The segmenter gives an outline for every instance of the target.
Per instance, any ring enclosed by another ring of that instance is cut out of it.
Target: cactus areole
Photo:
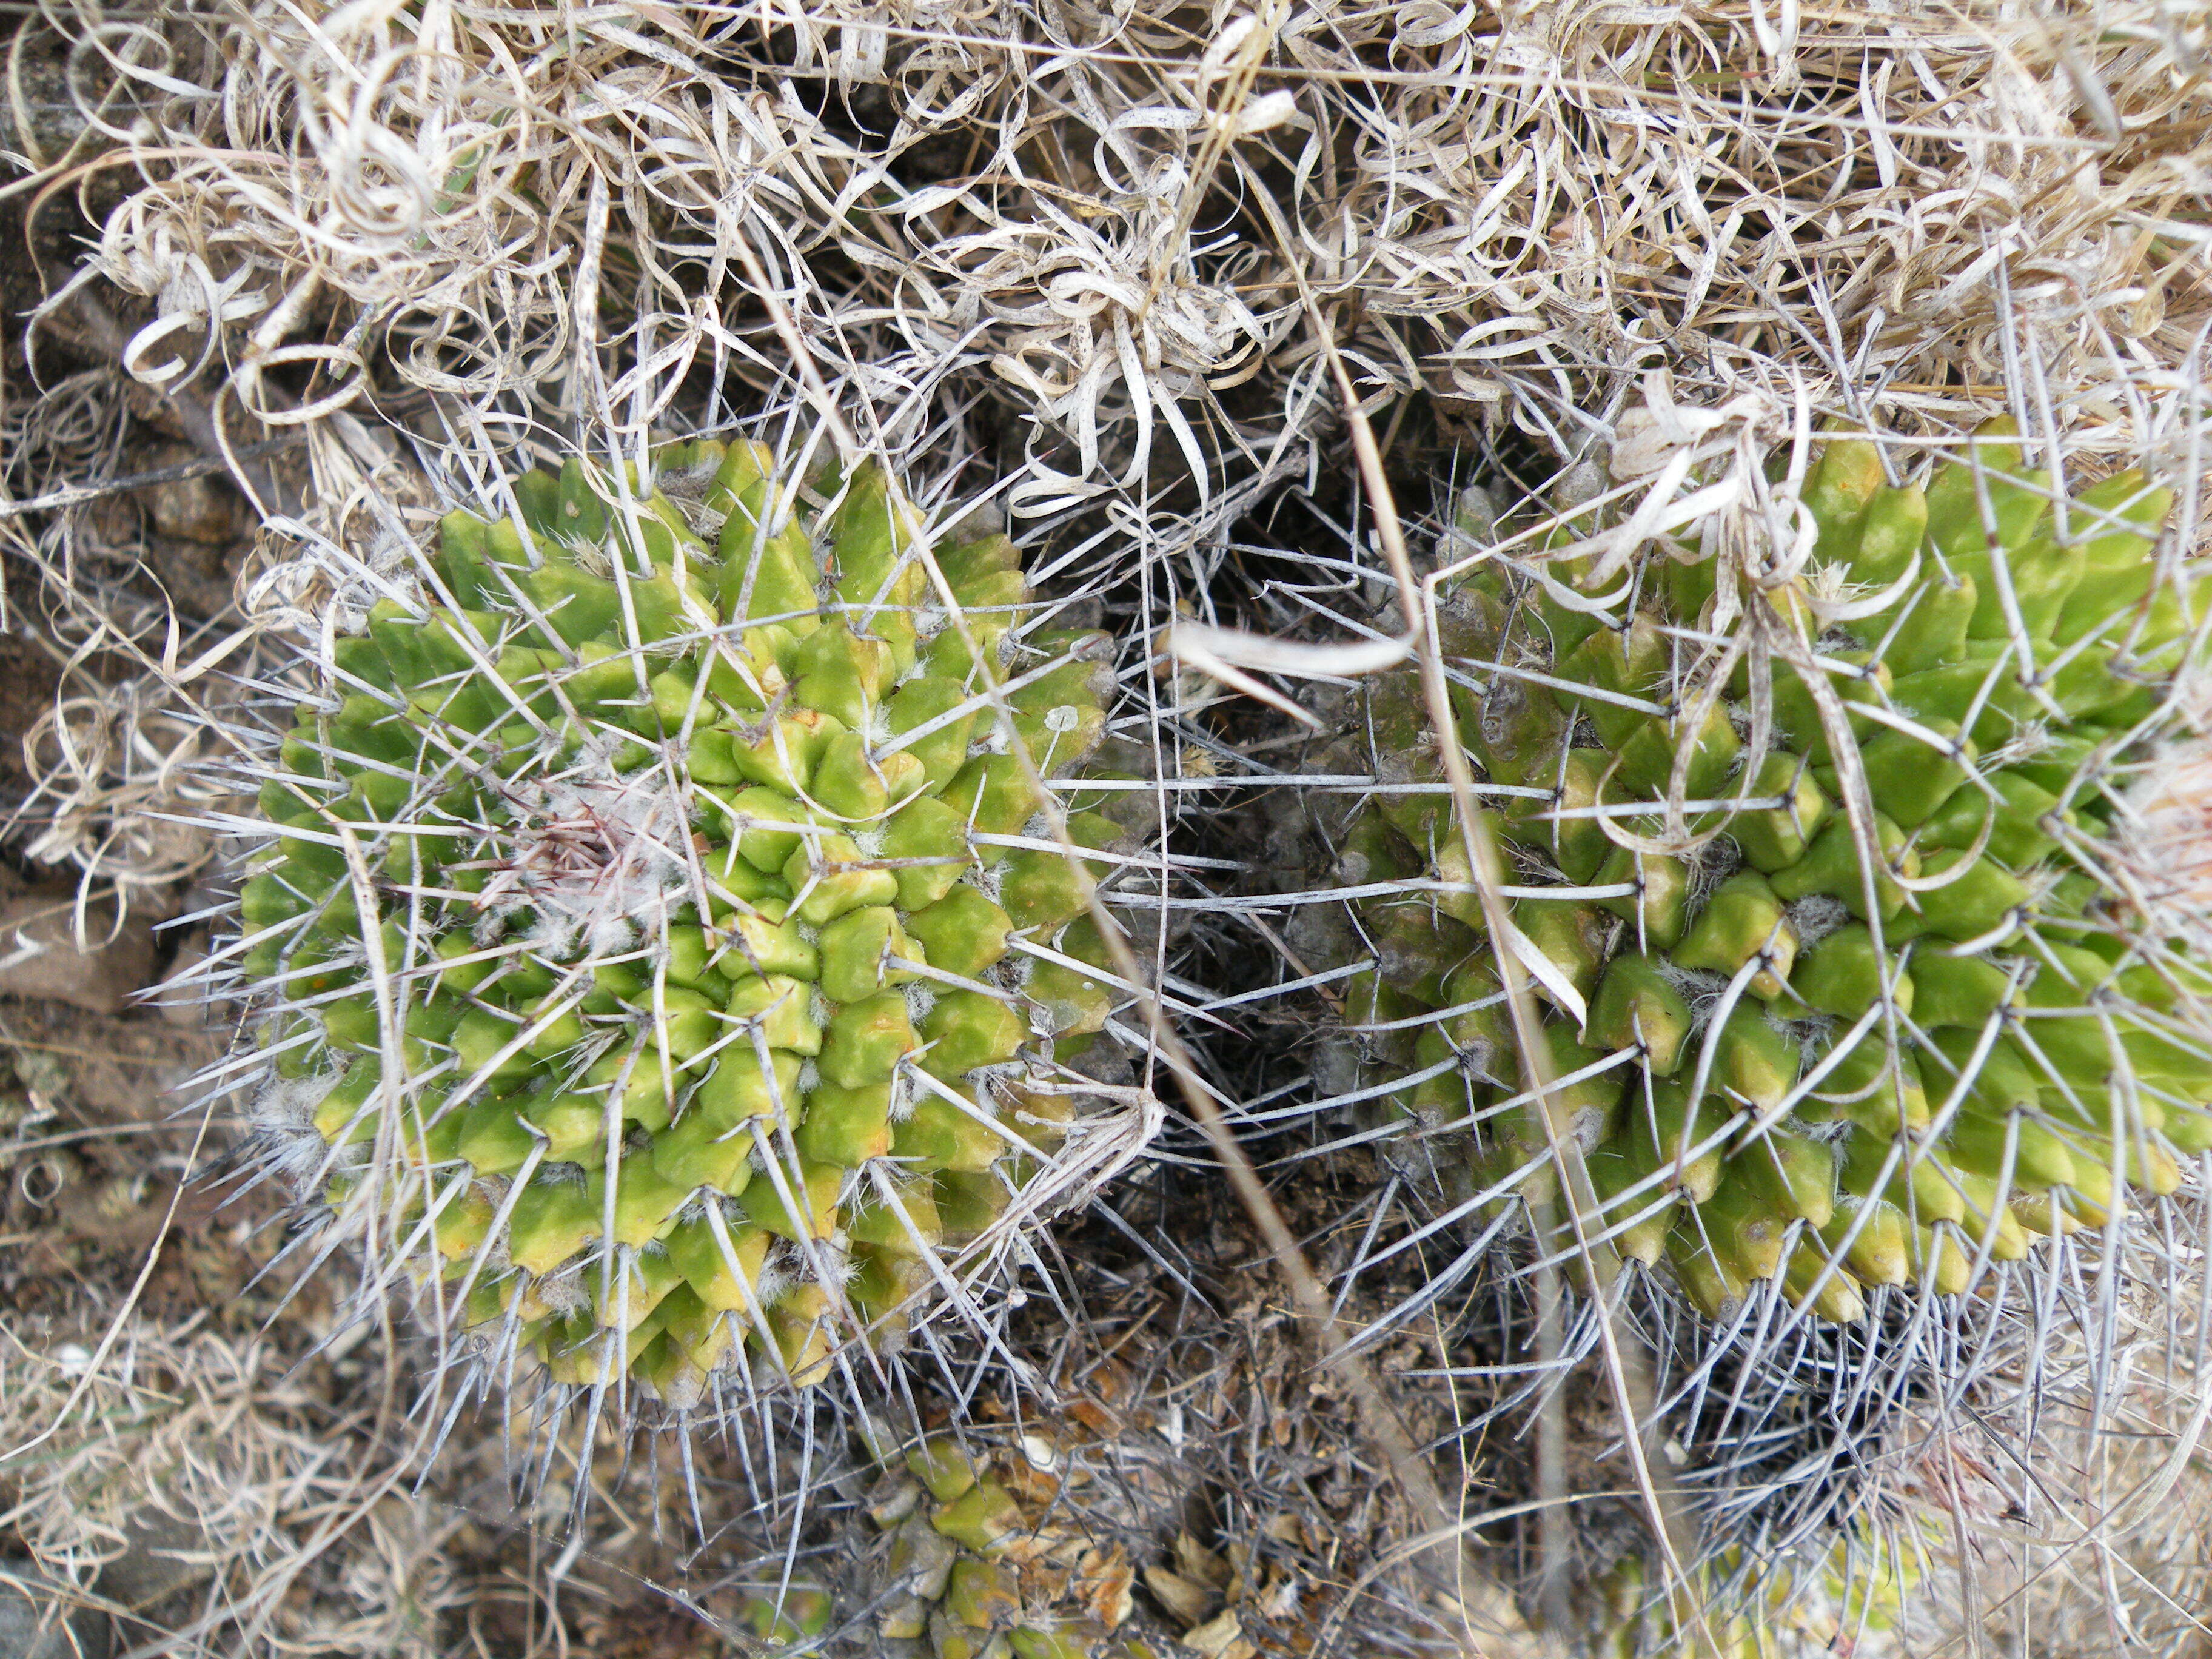
[[[850,1339],[902,1335],[919,1296],[951,1285],[1026,1184],[1065,1152],[1080,1083],[1063,1065],[1105,1026],[1111,1004],[1084,871],[1060,850],[1036,781],[1073,769],[1099,740],[1111,678],[1104,635],[1050,629],[1004,536],[938,549],[932,576],[915,523],[876,467],[792,477],[760,444],[696,441],[660,449],[645,478],[569,465],[517,479],[507,512],[447,514],[417,584],[394,587],[336,647],[260,790],[276,837],[243,887],[241,945],[271,1073],[262,1105],[315,1198],[357,1222],[376,1259],[502,1364],[537,1359],[562,1383],[644,1382],[682,1407],[718,1371],[750,1364],[811,1382]],[[1076,844],[1104,848],[1121,832],[1095,812],[1060,817]]]
[[[1513,939],[1489,935],[1419,681],[1405,673],[1372,685],[1358,741],[1382,780],[1343,836],[1339,871],[1369,968],[1351,982],[1357,1095],[1462,1186],[1470,1213],[1539,1197],[1563,1225],[1555,1139],[1583,1150],[1602,1237],[1623,1256],[1666,1269],[1705,1314],[1725,1316],[1762,1280],[1822,1318],[1855,1320],[1880,1285],[1960,1291],[2044,1236],[2103,1224],[2137,1194],[2169,1194],[2212,1138],[2203,981],[2112,869],[2135,777],[2167,727],[2173,678],[2194,654],[2204,591],[2158,552],[2172,492],[2130,470],[2057,501],[2049,473],[2027,470],[2013,428],[1986,426],[1922,487],[1891,484],[1869,441],[1829,441],[1802,489],[1818,542],[1781,577],[1691,546],[1651,544],[1607,573],[1566,549],[1599,527],[1589,517],[1553,531],[1553,557],[1480,561],[1445,591],[1438,623],[1461,740],[1480,768],[1476,798],[1498,850]],[[1540,1030],[1551,1115],[1540,1116],[1496,963],[1501,942],[1525,968]]]

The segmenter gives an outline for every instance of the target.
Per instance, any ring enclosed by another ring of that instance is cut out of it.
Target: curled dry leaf
[[[1133,1609],[1134,1571],[1121,1545],[1106,1550],[1090,1549],[1081,1558],[1073,1588],[1089,1614],[1109,1630],[1117,1629],[1128,1620]]]
[[[1244,1637],[1237,1612],[1227,1610],[1211,1620],[1185,1632],[1182,1644],[1206,1659],[1254,1659],[1259,1650]]]
[[[1217,1591],[1207,1585],[1164,1567],[1155,1565],[1145,1569],[1146,1585],[1173,1619],[1187,1626],[1203,1624],[1218,1595]]]

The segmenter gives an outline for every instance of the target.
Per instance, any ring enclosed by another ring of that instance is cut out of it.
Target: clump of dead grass
[[[2206,1288],[2207,1211],[2203,1196],[2169,1206],[2136,1249],[2164,1252],[2166,1272],[2126,1271],[2092,1249],[2058,1291],[2075,1319],[2041,1334],[2014,1328],[1999,1345],[1976,1407],[1999,1431],[1996,1440],[1936,1413],[1907,1443],[1923,1451],[1895,1482],[1895,1515],[1917,1535],[1921,1577],[1899,1639],[1903,1644],[1968,1650],[1979,1641],[2011,1652],[2073,1656],[2187,1655],[2201,1652],[2212,1597],[2212,1462],[2207,1462],[2212,1395],[2205,1387],[2212,1338],[2212,1291]],[[2113,1279],[2120,1280],[2117,1309],[2108,1299]]]
[[[84,1604],[125,1620],[125,1632],[159,1631],[159,1651],[183,1655],[222,1651],[234,1642],[270,1641],[333,1653],[432,1654],[438,1612],[450,1599],[449,1577],[438,1551],[454,1523],[425,1504],[347,1431],[363,1426],[293,1376],[273,1346],[134,1321],[96,1370],[82,1342],[51,1339],[34,1348],[18,1330],[0,1357],[0,1523],[59,1583],[75,1586]],[[326,1559],[322,1548],[342,1532],[355,1547]]]

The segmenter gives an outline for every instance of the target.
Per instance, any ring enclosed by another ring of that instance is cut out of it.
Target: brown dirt
[[[33,640],[14,632],[0,633],[0,804],[11,805],[21,800],[30,785],[22,755],[22,736],[51,706],[61,679],[53,659]]]

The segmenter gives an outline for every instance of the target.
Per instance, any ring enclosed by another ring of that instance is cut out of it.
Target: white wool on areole
[[[539,947],[561,955],[580,946],[593,956],[619,956],[678,902],[689,890],[690,830],[687,803],[671,786],[667,766],[653,763],[621,774],[612,763],[618,740],[602,735],[586,746],[575,764],[548,781],[521,780],[504,784],[513,822],[501,830],[494,869],[478,900],[494,917],[528,909]]]

